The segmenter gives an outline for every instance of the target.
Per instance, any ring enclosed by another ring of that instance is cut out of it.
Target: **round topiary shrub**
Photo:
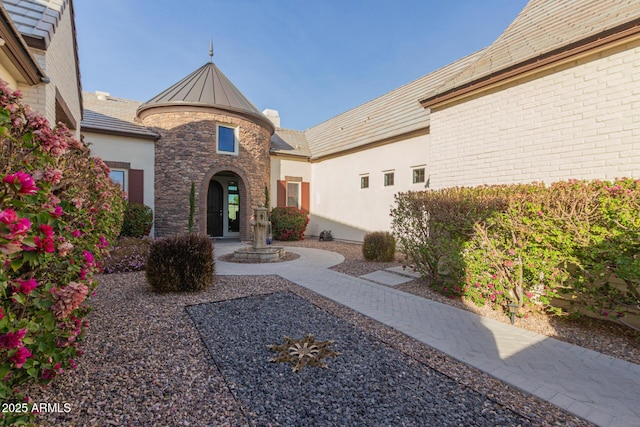
[[[278,207],[273,209],[271,213],[272,233],[274,239],[282,241],[290,241],[303,240],[305,231],[309,220],[308,214],[306,212],[295,207]]]
[[[391,233],[378,231],[380,232],[375,232],[367,233],[364,238],[364,242],[362,247],[363,255],[366,260],[380,262],[389,262],[393,261],[395,256],[396,242],[394,237]]]
[[[132,203],[127,203],[124,215],[124,220],[121,232],[121,237],[128,237],[141,238],[149,235],[153,224],[153,212],[150,207],[142,204]]]
[[[146,266],[146,276],[149,283],[154,290],[161,292],[175,292],[196,291],[204,289],[212,283],[215,267],[213,253],[213,244],[208,236],[196,234],[184,234],[156,240],[150,247]]]

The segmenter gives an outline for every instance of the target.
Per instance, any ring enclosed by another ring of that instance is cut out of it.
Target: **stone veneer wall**
[[[212,177],[217,173],[230,170],[239,176],[240,206],[240,238],[247,241],[250,237],[249,221],[254,207],[264,202],[264,187],[269,184],[270,170],[270,131],[264,127],[239,116],[212,108],[198,108],[197,112],[184,107],[158,107],[157,109],[147,110],[142,113],[143,124],[159,133],[161,137],[156,143],[155,168],[155,226],[156,236],[165,236],[188,231],[189,205],[189,197],[191,182],[195,182],[196,196],[196,206],[194,229],[202,233],[206,233],[206,210],[208,185]],[[239,126],[239,155],[216,154],[216,123]]]

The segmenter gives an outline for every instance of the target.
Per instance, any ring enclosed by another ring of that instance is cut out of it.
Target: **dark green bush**
[[[379,231],[375,232],[367,233],[364,238],[364,242],[362,247],[363,255],[366,260],[380,262],[388,262],[393,261],[395,256],[396,242],[394,237],[391,233]]]
[[[151,208],[143,204],[127,203],[124,216],[124,221],[121,232],[121,237],[130,237],[139,238],[148,236],[151,230],[153,222],[153,212]]]
[[[208,236],[195,234],[184,234],[156,240],[150,247],[146,268],[146,276],[149,283],[154,290],[162,292],[178,292],[202,290],[212,283],[215,269],[213,253],[213,245]]]
[[[272,233],[274,239],[282,241],[288,241],[303,240],[305,231],[309,220],[307,213],[295,207],[278,207],[273,209],[271,213]]]

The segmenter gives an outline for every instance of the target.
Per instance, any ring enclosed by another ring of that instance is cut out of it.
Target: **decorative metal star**
[[[290,363],[292,366],[292,371],[297,372],[301,371],[307,365],[316,367],[327,368],[328,366],[324,359],[342,354],[327,348],[335,342],[333,340],[316,342],[313,335],[309,334],[303,338],[298,340],[285,336],[283,344],[277,345],[266,345],[269,350],[279,354],[269,359],[269,362],[281,363],[279,362]]]

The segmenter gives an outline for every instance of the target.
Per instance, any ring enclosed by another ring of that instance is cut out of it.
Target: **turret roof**
[[[143,111],[156,107],[175,106],[211,107],[252,117],[273,130],[273,125],[248,98],[243,95],[213,62],[209,62],[140,106],[137,111],[138,115]]]

